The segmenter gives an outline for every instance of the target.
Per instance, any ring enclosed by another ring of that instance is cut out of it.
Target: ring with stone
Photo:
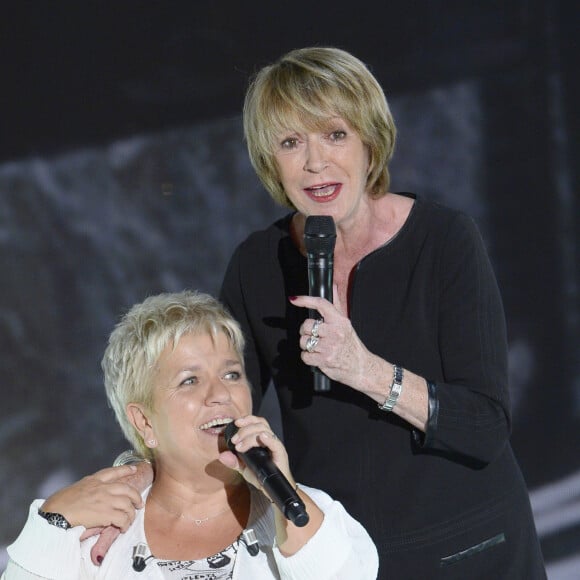
[[[316,319],[314,323],[311,331],[311,335],[314,337],[318,338],[319,336],[318,332],[321,322],[322,324],[322,319]]]
[[[319,337],[311,335],[308,339],[306,343],[306,350],[311,354],[314,350],[319,341]]]

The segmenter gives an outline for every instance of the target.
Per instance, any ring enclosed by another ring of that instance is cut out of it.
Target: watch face
[[[114,461],[113,466],[114,467],[139,463],[146,460],[141,457],[133,450],[128,450],[121,453]]]
[[[47,520],[50,524],[63,529],[69,529],[71,526],[64,516],[60,514],[51,512],[46,512],[39,510],[38,512],[40,516]]]

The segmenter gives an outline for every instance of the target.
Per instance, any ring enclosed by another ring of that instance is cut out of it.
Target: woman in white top
[[[251,415],[251,391],[244,372],[243,339],[239,326],[214,298],[194,291],[154,296],[133,307],[112,332],[102,363],[107,396],[124,433],[139,455],[152,463],[155,472],[153,483],[142,495],[124,481],[136,468],[128,465],[104,469],[42,500],[34,500],[21,536],[7,549],[10,559],[2,580],[43,578],[59,580],[141,578],[176,579],[291,579],[376,579],[378,563],[376,548],[365,530],[335,501],[322,491],[295,484],[284,447],[263,418]],[[305,525],[294,525],[272,502],[251,471],[238,456],[255,447],[267,447],[274,463],[295,490],[309,517]],[[92,563],[90,553],[96,538],[86,532],[111,525],[123,531],[100,563]],[[223,431],[233,421],[239,430],[230,440],[237,453],[228,450]]]

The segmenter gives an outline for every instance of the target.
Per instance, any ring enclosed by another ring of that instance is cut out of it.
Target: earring
[[[147,445],[150,447],[154,447],[158,444],[157,443],[156,439],[151,439],[147,441]]]

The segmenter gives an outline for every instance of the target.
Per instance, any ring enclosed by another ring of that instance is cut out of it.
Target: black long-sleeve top
[[[483,559],[497,578],[544,578],[525,485],[509,444],[510,416],[507,377],[507,343],[504,316],[499,290],[481,237],[473,220],[461,213],[417,198],[405,224],[393,239],[364,258],[356,267],[348,300],[351,323],[368,350],[433,382],[428,430],[421,435],[394,414],[380,411],[373,399],[334,381],[329,394],[313,393],[311,370],[301,362],[298,329],[308,312],[289,303],[288,296],[308,294],[307,263],[289,238],[290,214],[263,231],[252,234],[235,251],[224,279],[221,298],[241,324],[247,338],[246,369],[259,405],[261,393],[273,383],[279,399],[285,439],[294,475],[299,481],[324,489],[342,501],[350,512],[365,525],[377,545],[381,559],[381,578],[437,578],[440,571],[460,570],[471,578],[487,577],[478,559]],[[493,555],[509,554],[509,567],[494,563]],[[474,553],[461,558],[453,556],[471,547]]]

